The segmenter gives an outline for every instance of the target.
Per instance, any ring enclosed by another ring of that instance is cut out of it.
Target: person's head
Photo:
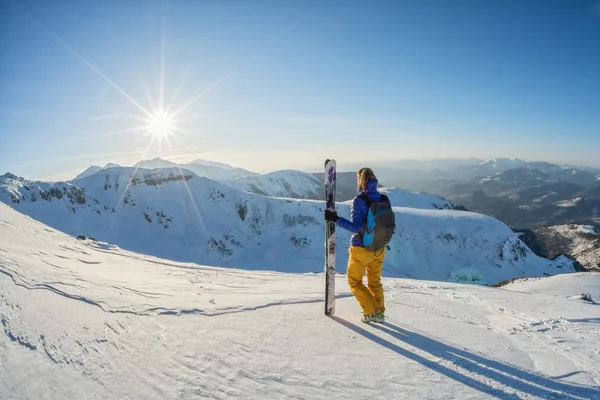
[[[360,169],[357,173],[357,186],[359,191],[366,192],[368,189],[368,181],[371,179],[375,179],[376,177],[372,170],[369,168],[365,167]]]

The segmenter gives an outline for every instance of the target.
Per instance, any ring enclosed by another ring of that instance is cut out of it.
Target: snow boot
[[[373,318],[374,322],[379,323],[385,323],[385,318],[384,313],[383,311],[379,311],[374,314],[373,313]]]
[[[370,323],[375,322],[375,315],[377,314],[362,314],[361,318],[361,322],[366,323]]]

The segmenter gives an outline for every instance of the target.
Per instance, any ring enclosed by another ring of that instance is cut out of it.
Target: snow
[[[194,175],[191,171],[175,169],[143,169],[113,168],[77,181],[77,185],[33,183],[9,177],[0,178],[0,200],[35,219],[73,236],[83,235],[116,245],[123,249],[172,260],[225,267],[286,272],[312,272],[321,270],[324,238],[323,202],[269,197],[246,192]],[[563,257],[551,261],[538,257],[504,224],[493,218],[470,212],[434,209],[447,204],[432,196],[389,190],[388,194],[394,205],[406,204],[424,208],[396,207],[397,233],[390,244],[385,273],[390,276],[453,281],[457,280],[480,284],[493,284],[510,278],[569,272],[573,270],[572,262]],[[338,228],[338,271],[344,271],[348,256],[350,233]],[[351,200],[337,205],[339,215],[350,218]],[[48,196],[51,190],[62,198]],[[465,269],[476,271],[465,276]]]
[[[324,194],[323,187],[323,182],[317,179],[315,175],[304,172],[292,170],[284,170],[260,175],[241,177],[220,181],[224,184],[243,191],[275,197],[282,197],[312,199],[322,199]]]
[[[82,172],[73,179],[74,180],[85,178],[91,176],[100,171],[103,170],[110,168],[116,168],[120,167],[120,165],[112,163],[108,163],[103,167],[93,165],[88,168]]]
[[[572,207],[576,206],[583,200],[581,197],[577,197],[577,198],[555,202],[554,205],[560,207]]]
[[[220,180],[231,179],[239,177],[258,175],[253,172],[226,164],[218,162],[209,161],[198,159],[186,164],[180,164],[157,157],[153,159],[140,161],[133,166],[134,168],[149,169],[158,169],[165,168],[190,170],[199,176],[215,180]],[[111,168],[120,167],[118,164],[108,163],[104,167],[92,166],[87,169],[74,178],[73,181],[89,177],[101,171]]]
[[[103,169],[102,167],[93,165],[88,168],[75,177],[74,180],[81,179],[92,175]]]
[[[379,189],[380,192],[386,194],[389,198],[392,205],[397,206],[420,209],[453,209],[457,205],[441,197],[420,192],[408,191],[395,188],[384,188]]]
[[[472,399],[512,398],[519,399],[600,399],[600,306],[567,297],[586,291],[600,299],[600,273],[568,274],[516,283],[500,288],[456,284],[439,281],[384,278],[387,324],[367,326],[358,322],[359,310],[341,273],[336,282],[336,314],[332,319],[323,315],[323,275],[228,269],[172,261],[129,252],[114,245],[69,237],[0,203],[0,398],[15,400],[34,398],[61,399],[158,399],[241,398],[248,399],[449,398]]]
[[[532,200],[533,203],[539,203],[544,201],[551,197],[559,195],[555,192],[553,191],[545,195]],[[559,204],[557,203],[556,203],[554,204]]]
[[[243,191],[274,197],[280,197],[304,199],[324,199],[323,183],[312,174],[294,170],[283,170],[270,173],[219,181],[224,184]],[[380,187],[379,191],[388,195],[393,205],[415,208],[430,209],[453,209],[456,205],[441,197],[424,193],[404,190],[392,187]]]

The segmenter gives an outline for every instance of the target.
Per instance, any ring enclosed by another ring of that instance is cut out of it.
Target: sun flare
[[[176,127],[175,122],[172,116],[162,111],[157,111],[150,117],[148,125],[149,129],[153,136],[158,137],[165,137],[171,134]]]

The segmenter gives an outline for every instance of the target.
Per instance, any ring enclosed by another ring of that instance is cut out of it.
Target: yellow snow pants
[[[372,314],[378,311],[385,311],[384,302],[384,293],[381,279],[382,267],[385,255],[385,250],[375,253],[361,247],[354,246],[350,246],[349,251],[349,257],[347,269],[347,279],[351,290],[361,307],[363,314]],[[368,287],[363,284],[363,277],[366,271]]]

